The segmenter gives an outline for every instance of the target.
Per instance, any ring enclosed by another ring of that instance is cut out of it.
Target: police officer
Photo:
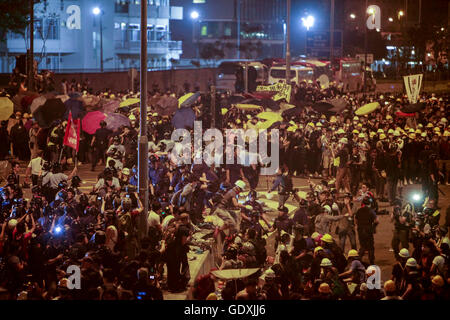
[[[391,215],[391,219],[394,223],[394,227],[392,243],[392,247],[394,251],[395,258],[398,260],[399,258],[399,243],[404,248],[409,249],[409,234],[413,223],[412,208],[409,204],[401,208],[401,200],[397,199],[394,202],[394,206],[393,211]]]
[[[372,207],[372,198],[366,196],[363,200],[361,208],[356,211],[355,216],[355,221],[357,228],[360,246],[359,257],[363,257],[366,251],[368,251],[369,259],[369,263],[373,266],[375,258],[374,239],[374,235],[375,227],[378,222],[376,214]]]

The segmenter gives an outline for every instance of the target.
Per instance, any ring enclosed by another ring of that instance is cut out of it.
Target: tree
[[[0,43],[6,40],[6,35],[8,31],[25,35],[25,30],[29,23],[30,0],[0,0]]]

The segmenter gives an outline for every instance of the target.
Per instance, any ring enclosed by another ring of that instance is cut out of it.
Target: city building
[[[34,55],[40,69],[49,69],[57,71],[75,71],[99,70],[103,59],[103,67],[104,71],[134,68],[139,68],[140,62],[140,0],[47,0],[35,5],[34,42]],[[163,68],[170,67],[173,61],[179,59],[182,52],[182,41],[172,41],[170,29],[170,20],[183,19],[183,7],[170,6],[170,0],[148,0],[148,23],[147,27],[148,45],[148,68]],[[29,43],[29,38],[18,34],[9,33],[6,43],[0,51],[0,72],[5,73],[11,72],[15,65],[15,56],[26,53]]]
[[[268,57],[284,57],[286,27],[285,23],[286,15],[286,0],[231,0],[223,1],[201,0],[172,0],[173,4],[184,7],[184,21],[174,21],[171,26],[174,39],[183,40],[183,58],[201,58],[208,55],[207,48],[216,47],[216,51],[211,55],[216,59],[260,59]],[[240,47],[237,51],[238,42]]]

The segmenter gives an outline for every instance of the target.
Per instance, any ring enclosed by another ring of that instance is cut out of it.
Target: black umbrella
[[[336,98],[338,99],[333,99],[328,101],[326,101],[334,106],[328,111],[333,112],[337,112],[335,113],[342,112],[346,108],[348,104],[346,100],[341,98]]]
[[[411,104],[403,107],[401,110],[402,111],[406,113],[411,113],[418,112],[425,108],[426,104],[422,102],[418,102],[420,103]]]
[[[303,108],[303,107],[300,106],[296,106],[295,108],[288,109],[282,112],[282,116],[288,118],[297,116],[302,112]]]
[[[318,112],[321,113],[329,112],[334,106],[333,105],[329,103],[324,101],[319,101],[321,102],[318,102],[313,105],[312,104],[312,109],[313,109]]]
[[[37,108],[33,115],[36,120],[40,126],[44,128],[49,126],[56,120],[62,120],[66,112],[66,106],[60,99],[54,98],[56,99],[49,99],[41,106]]]
[[[229,105],[230,104],[235,104],[240,103],[245,100],[245,97],[238,95],[235,95],[228,97],[227,101]]]
[[[267,108],[272,109],[270,110],[276,111],[280,110],[280,107],[279,102],[275,101],[271,99],[262,99],[261,98],[259,106],[260,105],[266,109]]]
[[[179,100],[174,97],[164,97],[159,100],[156,105],[155,109],[158,114],[164,116],[168,116],[174,114],[178,108],[178,101]]]

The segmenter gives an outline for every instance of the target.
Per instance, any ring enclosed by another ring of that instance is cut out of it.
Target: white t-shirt
[[[40,172],[44,163],[44,160],[40,157],[36,157],[29,162],[28,168],[31,168],[31,174],[34,175],[39,175]]]
[[[159,224],[160,226],[160,218],[158,214],[151,210],[148,215],[147,222],[147,229],[151,227],[157,227]]]

